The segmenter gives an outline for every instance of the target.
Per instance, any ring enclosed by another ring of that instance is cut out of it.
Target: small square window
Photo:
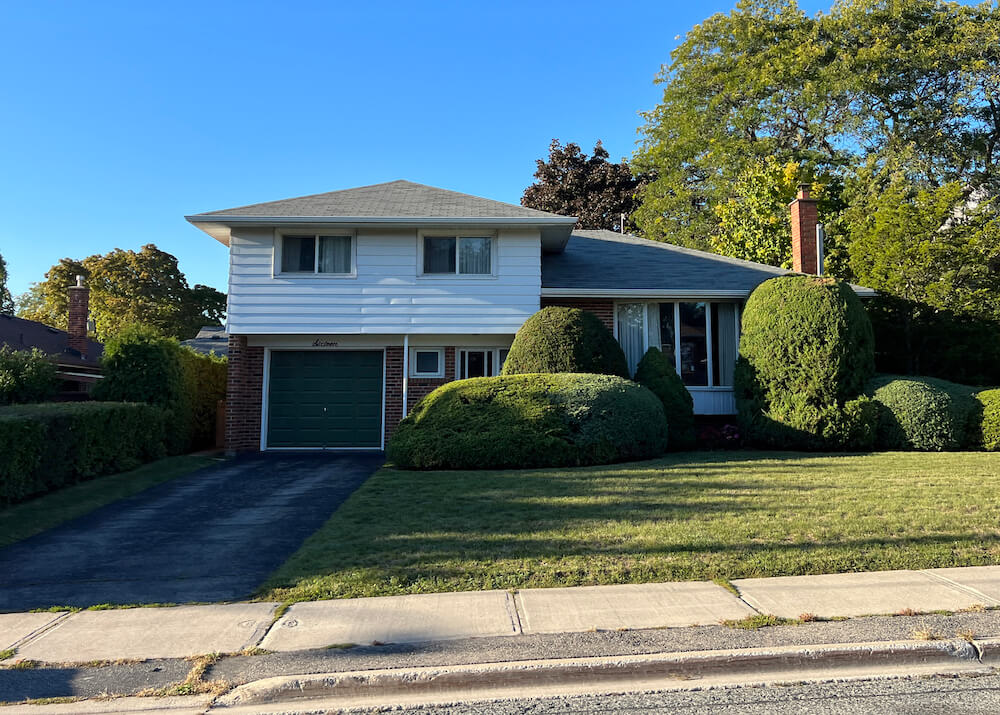
[[[443,377],[444,372],[443,359],[443,351],[440,349],[411,349],[411,365],[410,369],[412,377]]]
[[[425,274],[454,274],[456,270],[456,239],[452,237],[424,237],[424,263],[423,270]]]

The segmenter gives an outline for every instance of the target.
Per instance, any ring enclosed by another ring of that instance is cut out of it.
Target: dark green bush
[[[209,448],[215,445],[217,402],[226,398],[227,378],[227,359],[223,356],[201,354],[183,345],[179,353],[183,370],[184,388],[189,409],[187,417],[188,429],[188,447],[195,450]]]
[[[920,451],[948,451],[977,446],[980,441],[979,418],[980,406],[974,397],[974,388],[934,378],[920,377],[905,377],[887,375],[874,378],[867,387],[874,400],[884,406],[879,426],[878,444],[887,449],[912,449]]]
[[[1000,389],[992,389],[977,393],[976,397],[982,408],[980,436],[982,447],[988,451],[1000,451]]]
[[[547,307],[535,313],[518,330],[504,365],[502,375],[545,373],[587,373],[615,375],[628,378],[630,374],[624,352],[610,331],[595,314],[580,309],[560,307]]]
[[[667,442],[667,428],[661,403],[649,390],[620,377],[588,374],[532,374],[469,379],[447,383],[424,398],[395,430],[388,447],[388,460],[399,467],[422,469],[469,469],[574,466],[651,458],[664,452]]]
[[[79,402],[16,406],[0,408],[0,503],[11,503],[89,478],[128,470],[165,455],[164,437],[167,424],[167,413],[162,409],[145,404]]]
[[[154,329],[141,326],[129,326],[107,342],[102,362],[104,377],[94,390],[94,398],[100,400],[142,402],[162,407],[171,414],[167,443],[168,452],[174,454],[214,445],[216,402],[226,396],[226,358],[203,355],[180,345],[176,339],[162,337]]]
[[[872,323],[876,341],[876,368],[879,373],[929,376],[969,385],[1000,385],[1000,322],[939,309],[929,305],[884,294],[865,301]]]
[[[761,412],[746,416],[745,430],[753,436],[754,444],[775,449],[868,451],[876,448],[880,410],[876,402],[864,396],[848,401],[842,407],[838,405],[818,407],[801,398],[794,397],[774,404],[768,413]]]
[[[691,449],[695,443],[695,423],[693,409],[693,398],[684,385],[673,364],[656,347],[651,347],[639,362],[635,376],[635,381],[647,388],[662,402],[667,421],[670,445],[671,449],[680,450]]]
[[[56,395],[59,383],[55,364],[43,353],[35,348],[30,351],[16,351],[5,345],[0,345],[0,405],[47,401]]]
[[[740,353],[735,372],[735,391],[741,425],[751,443],[782,448],[811,449],[870,449],[875,432],[875,406],[856,401],[874,372],[872,327],[859,298],[847,284],[820,277],[796,275],[765,280],[750,296],[743,311]]]

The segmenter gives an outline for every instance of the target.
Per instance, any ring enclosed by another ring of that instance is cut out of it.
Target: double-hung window
[[[350,234],[285,234],[280,237],[280,274],[317,274],[339,276],[350,276],[354,274],[354,236]]]
[[[493,275],[494,251],[494,238],[489,236],[437,235],[424,234],[422,238],[422,275],[465,275],[488,276]]]

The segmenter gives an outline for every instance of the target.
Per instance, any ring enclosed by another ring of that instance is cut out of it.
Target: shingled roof
[[[747,296],[758,285],[769,278],[792,273],[785,269],[604,230],[578,230],[573,232],[564,253],[542,256],[542,294],[557,295],[596,295],[606,290],[608,294],[635,295],[646,292],[651,296],[666,294],[681,296]],[[868,295],[874,292],[869,289],[854,287],[859,294]]]
[[[103,352],[103,345],[96,341],[88,340],[88,350],[85,356],[68,347],[69,334],[65,331],[56,329],[42,323],[8,315],[0,315],[0,345],[6,345],[14,350],[30,350],[35,347],[48,355],[52,355],[58,364],[85,366],[96,366]]]
[[[471,218],[559,220],[565,224],[567,217],[516,205],[402,180],[390,182],[203,213],[187,217],[189,221],[196,222],[227,218],[374,218]]]

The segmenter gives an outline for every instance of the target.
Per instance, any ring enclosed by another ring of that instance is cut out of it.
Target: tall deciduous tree
[[[14,304],[7,284],[8,276],[6,262],[0,254],[0,314],[9,315],[14,315]]]
[[[526,207],[579,218],[576,228],[618,230],[622,228],[622,214],[626,217],[626,230],[629,226],[630,217],[638,204],[638,191],[646,180],[645,176],[634,177],[626,161],[615,163],[609,162],[609,154],[598,140],[590,157],[577,144],[569,142],[564,146],[556,139],[550,144],[548,160],[537,159],[536,182],[525,190],[521,202]]]
[[[1000,142],[1000,8],[987,4],[972,6],[934,0],[842,0],[828,13],[809,17],[789,0],[742,0],[730,14],[716,14],[690,30],[656,80],[664,86],[663,102],[644,115],[643,142],[633,159],[633,171],[655,171],[658,178],[646,187],[635,220],[646,236],[699,247],[710,247],[721,222],[716,207],[733,196],[732,184],[755,163],[769,157],[845,177],[870,160],[882,165],[905,148],[909,153],[910,173],[932,187],[958,180],[966,196],[981,190],[997,196]]]
[[[116,249],[104,255],[94,255],[80,261],[64,258],[49,270],[44,281],[33,284],[29,292],[19,299],[21,316],[65,329],[67,320],[67,289],[76,282],[76,275],[84,275],[90,290],[90,309],[98,338],[104,340],[114,335],[125,326],[136,323],[149,326],[165,336],[183,339],[193,337],[201,325],[218,323],[224,319],[226,296],[213,288],[201,285],[190,287],[174,256],[160,250],[154,244],[147,244],[139,251]]]

